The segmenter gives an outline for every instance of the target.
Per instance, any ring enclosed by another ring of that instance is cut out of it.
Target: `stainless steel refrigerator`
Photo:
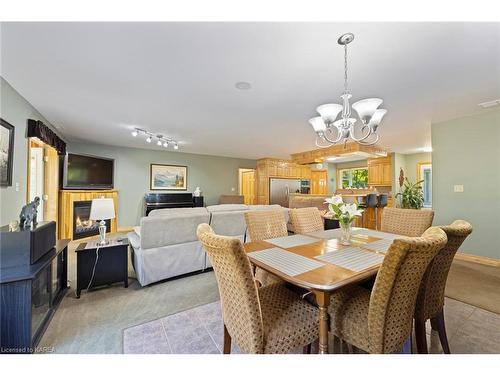
[[[289,194],[294,193],[301,193],[301,179],[290,179],[270,178],[270,204],[278,204],[284,207],[289,207]]]

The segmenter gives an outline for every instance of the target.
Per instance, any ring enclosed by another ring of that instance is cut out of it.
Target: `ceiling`
[[[247,158],[282,157],[314,148],[315,135],[307,121],[314,116],[316,107],[327,102],[338,102],[343,88],[343,49],[336,44],[337,37],[344,32],[353,32],[356,38],[350,46],[349,78],[353,101],[372,96],[383,98],[388,113],[380,127],[380,145],[396,152],[413,153],[430,146],[430,124],[483,111],[477,104],[500,97],[500,24],[487,23],[150,23],[3,23],[1,31],[1,75],[70,141],[86,141],[105,144],[157,149],[156,145],[130,135],[131,130],[136,126],[155,133],[159,132],[181,141],[180,151]],[[236,90],[235,83],[240,81],[251,82],[251,90]]]

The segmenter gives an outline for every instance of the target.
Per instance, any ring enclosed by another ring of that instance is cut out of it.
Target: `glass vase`
[[[340,225],[341,231],[341,236],[340,243],[343,245],[350,245],[350,241],[352,232],[352,223],[342,223],[341,221]]]

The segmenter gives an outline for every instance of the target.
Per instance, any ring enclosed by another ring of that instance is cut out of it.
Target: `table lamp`
[[[98,199],[93,199],[91,204],[90,219],[96,221],[100,220],[99,225],[100,245],[106,245],[106,224],[105,220],[114,219],[115,215],[114,202],[112,198],[96,198]]]

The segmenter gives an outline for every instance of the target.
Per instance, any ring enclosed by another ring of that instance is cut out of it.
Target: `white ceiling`
[[[186,152],[252,158],[271,156],[280,157],[314,148],[314,134],[307,121],[315,115],[316,105],[339,100],[343,86],[343,49],[336,44],[337,37],[344,32],[353,32],[357,38],[350,46],[350,86],[354,100],[372,96],[381,97],[388,112],[380,128],[381,145],[392,151],[410,153],[430,146],[430,124],[482,111],[476,104],[500,97],[500,24],[482,23],[185,23],[3,23],[1,31],[1,75],[59,129],[66,139],[153,149],[159,148],[129,134],[134,125],[152,132],[160,132],[182,141],[181,150]],[[249,81],[253,88],[244,92],[234,88],[237,81]]]

